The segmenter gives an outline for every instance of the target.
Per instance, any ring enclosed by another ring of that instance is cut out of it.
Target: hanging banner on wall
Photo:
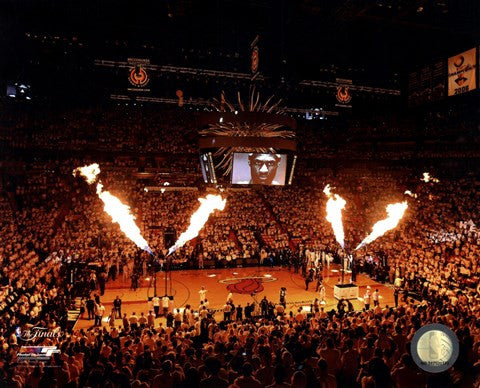
[[[260,38],[258,34],[250,45],[251,51],[251,70],[252,76],[251,80],[253,81],[254,80],[258,77],[259,73],[259,42]]]
[[[337,86],[336,91],[336,98],[337,102],[334,106],[349,108],[353,107],[350,104],[352,97],[350,87],[351,83],[352,85],[352,80],[344,79],[337,78],[336,81],[341,84]]]
[[[338,86],[337,89],[336,97],[338,102],[345,105],[349,103],[351,101],[352,97],[350,92],[350,88],[347,86]]]
[[[151,90],[145,87],[149,84],[150,80],[149,74],[146,67],[150,64],[150,60],[146,59],[132,58],[128,58],[127,62],[129,66],[128,79],[131,87],[128,88],[129,91],[142,91],[147,92]]]
[[[419,106],[423,104],[440,100],[445,98],[446,82],[445,84],[447,66],[446,59],[441,59],[433,63],[422,67],[413,72],[409,73],[407,94],[408,98],[408,104],[410,107]]]
[[[251,71],[253,74],[257,73],[259,64],[259,50],[257,46],[256,46],[252,49],[251,62]]]
[[[448,58],[448,95],[451,96],[468,92],[476,89],[476,69],[477,65],[476,48],[474,48],[458,55]]]

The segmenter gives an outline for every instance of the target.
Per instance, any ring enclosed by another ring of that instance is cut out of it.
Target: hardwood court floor
[[[280,287],[287,287],[287,311],[302,306],[308,306],[320,295],[315,290],[315,281],[310,284],[309,291],[305,290],[305,282],[301,275],[280,267],[250,267],[244,268],[189,270],[173,271],[171,288],[174,299],[175,307],[183,307],[188,303],[196,310],[199,305],[199,290],[203,285],[207,290],[207,298],[210,304],[209,309],[219,309],[224,305],[230,290],[226,288],[230,285],[232,291],[234,303],[244,306],[253,300],[251,293],[256,291],[255,300],[260,301],[265,295],[270,301],[278,302]],[[146,315],[152,307],[147,298],[153,296],[153,279],[148,278],[142,278],[140,286],[136,291],[130,290],[130,281],[124,282],[121,276],[114,281],[108,281],[104,296],[100,298],[106,309],[105,317],[109,315],[113,305],[113,299],[118,295],[122,300],[122,313],[129,315],[134,311],[138,316],[142,311]],[[356,283],[359,287],[359,294],[360,300],[352,300],[355,310],[364,308],[362,297],[365,293],[367,286],[371,287],[373,292],[377,287],[381,296],[381,306],[394,305],[393,288],[377,282],[362,274],[358,274]],[[329,269],[325,268],[323,272],[326,295],[325,311],[336,308],[337,301],[333,296],[333,286],[338,283],[340,276],[338,266],[332,265]],[[157,277],[157,295],[161,297],[165,294],[164,272],[158,272]],[[90,327],[94,322],[84,319],[80,319],[74,328],[83,328]],[[345,278],[345,283],[351,279],[349,273]],[[121,324],[121,320],[117,320],[116,325]],[[167,291],[170,295],[170,283]]]

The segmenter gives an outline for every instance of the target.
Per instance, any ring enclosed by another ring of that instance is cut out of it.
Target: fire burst
[[[424,172],[423,174],[423,178],[420,179],[425,182],[430,182],[437,183],[440,181],[437,178],[431,177],[429,173],[428,172]]]
[[[78,174],[84,176],[88,184],[91,184],[95,182],[100,171],[99,165],[96,163],[92,163],[94,164],[88,165],[74,169],[73,174],[75,176]]]
[[[196,237],[207,221],[211,213],[215,210],[223,210],[226,203],[226,199],[222,199],[220,195],[207,194],[206,198],[199,198],[200,206],[196,212],[190,217],[190,224],[186,231],[182,233],[177,241],[169,250],[168,256],[186,244],[190,240]]]
[[[409,190],[407,190],[403,193],[406,195],[408,195],[414,198],[417,198],[417,194],[413,193]]]
[[[326,218],[331,224],[337,241],[344,249],[344,230],[342,220],[342,211],[347,203],[343,198],[336,194],[331,193],[329,184],[326,185],[323,191],[329,198],[327,202],[326,209],[327,214]]]
[[[104,204],[104,209],[111,217],[113,222],[118,223],[124,234],[140,248],[151,253],[152,252],[148,245],[147,241],[143,238],[138,227],[135,222],[135,216],[130,211],[130,207],[122,203],[116,196],[112,195],[109,191],[103,190],[103,184],[99,180],[96,189],[97,194]],[[91,184],[95,182],[100,171],[99,165],[95,163],[94,164],[78,168],[73,171],[74,177],[78,174],[84,176],[88,184]]]
[[[404,202],[392,204],[387,205],[386,209],[388,216],[386,219],[379,221],[374,225],[371,233],[357,246],[355,250],[357,250],[374,241],[379,237],[383,235],[388,231],[395,228],[398,224],[400,220],[403,216],[408,206],[407,202],[405,200]]]

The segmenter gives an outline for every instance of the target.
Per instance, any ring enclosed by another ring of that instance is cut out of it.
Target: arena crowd
[[[161,258],[166,252],[165,229],[184,232],[205,188],[189,183],[189,177],[200,177],[191,136],[193,124],[174,113],[139,119],[117,109],[101,117],[93,110],[69,112],[59,116],[28,115],[21,120],[4,113],[0,140],[7,150],[1,166],[0,281],[0,341],[1,385],[16,387],[72,386],[153,387],[255,386],[336,387],[475,386],[478,382],[480,302],[478,298],[480,234],[478,226],[480,180],[477,172],[448,173],[437,169],[438,183],[419,181],[425,166],[393,166],[380,163],[364,168],[320,168],[301,162],[292,187],[243,190],[227,188],[221,193],[228,199],[226,209],[213,215],[198,237],[177,252],[172,265],[184,268],[224,267],[240,265],[281,265],[308,275],[310,268],[328,264],[328,258],[339,261],[343,255],[324,216],[326,199],[322,188],[328,183],[348,202],[344,215],[347,252],[351,252],[378,220],[386,217],[385,205],[407,199],[409,207],[398,228],[355,253],[355,269],[392,285],[402,295],[397,306],[379,306],[361,311],[345,311],[341,305],[333,311],[325,311],[313,301],[311,312],[281,310],[279,301],[269,301],[268,309],[257,304],[242,311],[234,304],[224,320],[215,321],[209,309],[186,308],[183,313],[173,312],[165,325],[152,324],[147,310],[136,319],[85,330],[74,330],[67,324],[67,312],[79,297],[94,296],[94,315],[102,313],[102,296],[106,281],[121,276],[136,289],[139,277],[151,272],[155,266],[148,255],[141,254],[104,212],[94,188],[72,175],[73,168],[96,161],[101,165],[104,187],[130,205],[145,238]],[[463,350],[453,370],[441,375],[425,375],[413,362],[408,348],[416,328],[431,322],[444,323],[455,331]],[[62,353],[54,356],[55,369],[16,363],[20,343],[17,328],[44,327],[60,333],[58,338],[43,341],[59,347]],[[166,191],[147,191],[143,172],[151,175],[149,183]],[[313,158],[324,156],[322,149],[311,150]],[[142,159],[131,153],[159,153]],[[57,148],[57,155],[41,153]],[[416,197],[403,194],[409,189]]]

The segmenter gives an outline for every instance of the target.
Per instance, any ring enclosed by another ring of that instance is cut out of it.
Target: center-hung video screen
[[[234,153],[232,179],[232,184],[240,184],[285,185],[285,179],[287,167],[287,155],[285,154],[248,153]]]

